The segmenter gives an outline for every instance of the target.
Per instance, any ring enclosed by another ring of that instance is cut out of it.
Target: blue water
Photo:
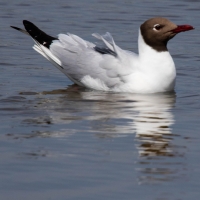
[[[44,1],[15,1],[11,0],[6,2],[0,2],[0,21],[1,25],[0,40],[0,155],[0,199],[13,200],[30,199],[74,200],[131,199],[154,200],[178,200],[199,199],[200,175],[200,133],[200,70],[199,66],[200,58],[199,50],[200,40],[199,36],[200,28],[200,5],[198,1],[181,0],[175,1],[115,1],[94,0],[76,1],[72,0]],[[156,16],[160,16],[168,18],[176,24],[189,24],[194,26],[195,30],[179,34],[171,40],[168,46],[177,68],[177,80],[175,93],[165,94],[145,95],[109,93],[87,90],[73,90],[69,80],[49,63],[32,49],[33,41],[25,35],[10,28],[10,25],[22,27],[22,20],[26,19],[33,22],[50,35],[55,36],[59,33],[73,33],[91,41],[95,41],[91,34],[95,32],[103,33],[110,31],[119,47],[137,52],[137,37],[139,25],[147,19]]]

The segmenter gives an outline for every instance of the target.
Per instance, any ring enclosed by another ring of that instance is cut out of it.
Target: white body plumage
[[[91,89],[109,91],[139,93],[151,93],[171,91],[174,90],[176,74],[175,66],[173,60],[168,51],[162,52],[158,52],[145,43],[139,30],[138,48],[139,46],[139,56],[133,53],[122,49],[115,45],[114,41],[111,35],[108,33],[102,36],[98,34],[92,34],[97,38],[102,40],[108,49],[115,53],[116,57],[110,54],[101,54],[94,50],[95,45],[94,44],[84,40],[75,35],[69,34],[68,35],[62,34],[59,35],[58,40],[53,41],[49,49],[40,44],[36,40],[36,44],[33,48],[50,61],[70,79],[77,84]]]

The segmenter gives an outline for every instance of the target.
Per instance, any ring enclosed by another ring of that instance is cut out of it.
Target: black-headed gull
[[[155,17],[146,21],[140,26],[138,43],[139,55],[129,51],[122,49],[116,45],[110,33],[103,35],[95,33],[92,35],[103,42],[104,46],[99,46],[84,40],[76,35],[70,34],[59,34],[57,38],[48,35],[35,26],[34,24],[26,20],[22,21],[26,30],[11,26],[11,27],[31,36],[36,44],[32,47],[53,64],[71,80],[78,85],[97,90],[121,92],[140,93],[153,93],[170,91],[174,90],[176,75],[175,65],[171,56],[167,48],[167,42],[178,33],[195,29],[189,25],[176,25],[167,19],[159,17]]]

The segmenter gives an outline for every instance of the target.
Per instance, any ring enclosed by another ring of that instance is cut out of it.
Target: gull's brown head
[[[152,18],[146,21],[140,26],[141,34],[146,44],[150,46],[154,49],[158,51],[158,52],[163,51],[167,51],[167,42],[171,39],[177,34],[181,32],[188,31],[193,29],[195,28],[189,25],[177,25],[167,19],[159,17],[155,17],[157,18]]]

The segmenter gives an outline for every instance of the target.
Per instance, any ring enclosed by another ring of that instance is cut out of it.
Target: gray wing
[[[95,84],[103,84],[103,89],[107,88],[111,88],[116,86],[122,83],[126,80],[126,76],[134,72],[135,67],[135,63],[137,59],[137,55],[128,51],[123,50],[116,45],[110,33],[106,33],[105,35],[93,34],[93,36],[102,41],[104,45],[103,47],[97,46],[94,44],[84,40],[79,37],[75,35],[69,34],[58,34],[58,40],[54,40],[49,49],[44,46],[36,41],[35,40],[36,44],[33,48],[45,57],[61,71],[71,80],[77,84],[82,86],[91,87],[91,85],[88,86],[86,82],[89,80],[94,86],[95,90]]]

